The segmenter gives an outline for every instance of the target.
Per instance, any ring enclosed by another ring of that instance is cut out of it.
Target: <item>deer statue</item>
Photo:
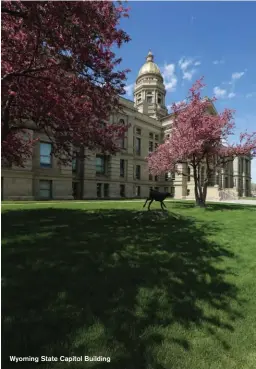
[[[162,210],[165,210],[164,207],[166,208],[166,206],[163,201],[168,197],[173,197],[173,195],[171,193],[167,192],[160,192],[156,190],[150,190],[149,196],[146,200],[143,206],[143,208],[145,207],[148,201],[150,201],[148,206],[148,210],[150,210],[150,207],[153,201],[159,201],[161,205]]]

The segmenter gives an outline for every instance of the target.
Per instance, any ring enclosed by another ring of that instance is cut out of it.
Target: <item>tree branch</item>
[[[8,80],[10,78],[14,76],[14,77],[18,77],[27,75],[29,73],[34,73],[40,71],[46,70],[46,67],[40,67],[36,68],[33,68],[24,70],[20,72],[14,72],[6,74],[1,78],[2,82],[4,80]]]
[[[27,18],[27,14],[23,12],[11,10],[4,7],[2,7],[1,10],[2,14],[6,14],[11,15],[16,17]]]

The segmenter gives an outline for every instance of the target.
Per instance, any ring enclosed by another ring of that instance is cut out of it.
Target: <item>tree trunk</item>
[[[198,167],[194,166],[193,169],[194,180],[195,188],[194,186],[195,198],[196,204],[194,205],[201,207],[201,208],[205,208],[206,206],[205,199],[206,201],[207,189],[207,183],[204,184],[203,189],[202,189],[200,181],[200,175],[199,173],[200,169],[199,165]]]
[[[193,166],[193,170],[194,184],[195,184],[194,189],[195,196],[196,206],[199,206],[200,204],[200,196],[198,186],[198,182],[197,167],[195,166]]]

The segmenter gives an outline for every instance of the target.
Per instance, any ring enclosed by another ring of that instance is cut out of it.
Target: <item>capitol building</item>
[[[153,176],[149,173],[146,158],[170,133],[172,121],[172,114],[168,114],[165,101],[166,91],[163,78],[159,68],[155,62],[153,54],[149,51],[145,62],[139,70],[134,89],[134,101],[120,97],[122,109],[110,117],[110,123],[119,122],[123,124],[129,124],[129,128],[122,142],[122,151],[113,156],[107,155],[98,155],[85,149],[86,158],[82,160],[75,159],[69,166],[59,165],[57,159],[51,155],[51,143],[45,134],[36,132],[33,136],[39,138],[33,149],[33,155],[25,164],[24,168],[12,166],[8,167],[2,166],[2,200],[33,200],[64,199],[69,200],[76,199],[143,198],[147,197],[151,188],[173,193],[176,199],[194,198],[194,190],[192,170],[184,163],[180,165],[187,176],[166,174],[161,176]],[[236,158],[212,178],[208,188],[207,200],[243,197],[251,195],[251,162],[249,157],[243,156]],[[216,114],[215,108],[212,104],[211,114]]]

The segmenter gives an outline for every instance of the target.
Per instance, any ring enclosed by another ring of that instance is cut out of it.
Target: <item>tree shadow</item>
[[[2,237],[4,244],[2,250],[2,296],[3,368],[8,369],[12,367],[8,355],[27,356],[69,356],[92,355],[111,356],[111,369],[155,368],[164,369],[163,362],[153,353],[166,339],[186,350],[190,349],[190,339],[166,336],[166,329],[176,323],[185,329],[193,327],[204,327],[221,342],[221,338],[215,333],[217,329],[233,331],[233,320],[241,315],[231,307],[231,301],[237,301],[237,289],[232,283],[227,282],[228,270],[220,266],[228,258],[234,258],[234,254],[221,246],[207,240],[207,236],[218,232],[217,224],[196,226],[194,220],[183,217],[176,218],[168,215],[166,219],[155,219],[145,212],[145,216],[138,220],[136,211],[118,210],[83,211],[54,208],[3,212],[2,217]],[[86,363],[73,363],[72,368],[105,368],[105,363]],[[49,368],[70,368],[67,363],[51,363]],[[227,317],[225,321],[219,317],[218,311],[224,311]],[[34,363],[26,362],[26,369],[35,368]],[[229,349],[228,343],[222,340],[223,349]],[[37,364],[38,368],[46,368],[45,364]]]

